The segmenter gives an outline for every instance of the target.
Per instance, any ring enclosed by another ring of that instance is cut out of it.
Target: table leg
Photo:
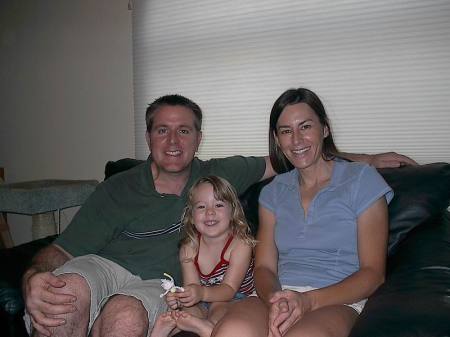
[[[56,234],[56,224],[54,214],[53,212],[45,212],[47,213],[33,214],[32,217],[32,239],[34,240],[52,235]]]

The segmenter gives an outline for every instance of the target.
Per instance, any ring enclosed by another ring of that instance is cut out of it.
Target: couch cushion
[[[402,241],[409,232],[421,224],[429,223],[433,223],[432,219],[441,215],[444,210],[449,206],[450,200],[450,164],[446,163],[434,163],[432,164],[417,166],[408,166],[400,168],[383,169],[379,169],[379,171],[387,182],[393,189],[395,194],[394,198],[389,206],[390,231],[389,240],[389,254],[394,253],[398,244]]]
[[[390,227],[389,244],[389,254],[394,253],[397,246],[411,230],[420,225],[441,214],[444,209],[449,206],[450,198],[450,163],[434,163],[420,166],[407,166],[399,168],[380,169],[378,170],[394,191],[395,195],[389,206]],[[253,233],[255,235],[258,227],[258,197],[263,186],[272,180],[268,179],[262,182],[252,185],[240,198],[245,213]],[[116,173],[124,171],[144,161],[128,158],[116,161],[109,161],[105,167],[105,179]]]

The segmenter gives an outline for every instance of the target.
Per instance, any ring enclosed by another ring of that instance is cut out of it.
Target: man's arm
[[[31,265],[25,273],[24,280],[26,275],[32,274],[38,272],[47,272],[52,271],[62,265],[70,259],[73,258],[70,254],[61,247],[55,244],[51,244],[41,250],[33,257]]]
[[[404,155],[399,154],[394,152],[390,152],[375,154],[358,154],[352,153],[340,152],[339,156],[343,158],[351,161],[364,162],[377,168],[391,168],[400,167],[408,165],[418,165],[418,163],[412,159]],[[266,166],[264,174],[260,181],[271,177],[277,174],[271,164],[270,159],[267,155],[266,157],[264,157]]]
[[[277,174],[273,168],[271,164],[269,156],[265,156],[264,158],[265,162],[265,171],[263,177],[259,180],[261,181],[274,176]]]
[[[72,312],[75,308],[72,304],[75,300],[74,296],[63,294],[57,294],[52,290],[56,288],[61,288],[65,286],[65,282],[61,280],[50,272],[63,264],[73,257],[59,246],[52,244],[41,250],[33,259],[31,267],[24,273],[22,281],[22,287],[27,311],[31,316],[34,328],[44,335],[50,335],[48,328],[65,324],[63,319],[49,318],[49,315],[54,315]]]
[[[392,167],[390,168],[400,167],[408,165],[419,165],[414,160],[406,156],[393,152],[389,152],[370,155],[368,154],[359,154],[340,152],[339,156],[352,161],[364,162],[373,166],[377,168],[385,168]]]

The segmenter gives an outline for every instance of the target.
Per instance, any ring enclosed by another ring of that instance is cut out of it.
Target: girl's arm
[[[240,287],[250,264],[252,253],[252,248],[239,239],[235,239],[230,248],[231,249],[229,261],[229,266],[225,274],[224,279],[220,285],[209,287],[201,286],[197,269],[192,258],[187,260],[185,256],[195,256],[190,247],[185,247],[180,250],[180,258],[182,269],[184,287],[185,291],[181,293],[176,293],[175,296],[183,305],[188,307],[194,305],[200,301],[211,302],[228,301],[232,299]]]
[[[173,310],[179,309],[181,304],[188,307],[194,305],[200,301],[201,292],[202,288],[200,285],[200,281],[198,273],[194,263],[195,251],[188,243],[180,247],[179,255],[179,259],[181,267],[183,282],[184,292],[167,293],[166,297],[166,301],[169,307]]]
[[[238,291],[244,279],[252,258],[252,247],[236,237],[235,238],[230,248],[231,249],[228,268],[221,284],[210,287],[204,287],[203,298],[202,300],[207,302],[230,301]]]
[[[262,300],[267,304],[273,293],[281,289],[278,277],[278,251],[276,246],[274,233],[276,220],[274,215],[272,212],[260,205],[259,208],[259,225],[257,237],[257,243],[255,253],[255,264],[254,277],[256,289],[259,297]]]

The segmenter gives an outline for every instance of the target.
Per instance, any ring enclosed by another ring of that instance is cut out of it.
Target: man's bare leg
[[[87,337],[87,332],[89,320],[90,300],[90,289],[84,278],[77,274],[63,274],[59,276],[67,284],[62,288],[55,288],[54,292],[76,296],[76,300],[73,304],[77,309],[72,313],[61,315],[53,315],[53,317],[62,318],[67,322],[59,327],[49,328],[52,336],[64,337],[68,336],[75,337]],[[32,336],[37,337],[43,336],[34,329]]]
[[[100,314],[95,321],[91,332],[91,336],[96,337],[101,337],[105,336],[112,337],[146,337],[149,327],[148,315],[146,310],[140,301],[133,297],[122,295],[114,295],[107,301]]]

